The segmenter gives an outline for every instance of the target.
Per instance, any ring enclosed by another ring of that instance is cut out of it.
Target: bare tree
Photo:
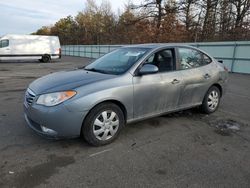
[[[249,13],[250,15],[250,0],[230,0],[231,3],[235,6],[236,10],[236,16],[235,23],[234,27],[237,28],[238,28],[242,27],[244,19]]]
[[[52,26],[40,28],[36,34],[59,35],[62,44],[112,44],[165,42],[207,41],[230,40],[250,40],[250,0],[141,0],[140,5],[131,5],[132,0],[128,2],[124,12],[119,15],[115,15],[112,11],[112,7],[108,0],[103,1],[102,5],[97,5],[94,0],[87,0],[84,10],[78,13],[76,17],[71,16],[61,19]]]
[[[218,27],[219,31],[218,35],[219,40],[225,40],[229,39],[230,35],[229,34],[230,30],[232,30],[234,26],[233,25],[234,21],[233,16],[233,7],[229,0],[221,0],[219,3],[219,10],[218,14],[219,18],[219,23]]]
[[[165,10],[166,10],[164,5],[165,1],[163,0],[145,0],[145,2],[144,4],[136,5],[132,5],[132,9],[140,11],[139,12],[140,16],[138,20],[152,18],[154,22],[155,20],[156,22],[155,38],[155,42],[158,42],[158,36],[160,32],[161,22],[162,24],[162,19],[166,14]]]
[[[164,7],[163,5],[164,1],[162,0],[145,0],[145,2],[144,4],[136,5],[132,5],[131,8],[134,9],[135,9],[140,11],[141,19],[150,18],[156,18],[157,22],[157,28],[160,28],[162,18],[165,14],[164,11]]]
[[[206,0],[202,5],[203,9],[204,7],[205,13],[203,24],[202,34],[201,39],[202,41],[207,40],[212,40],[215,34],[216,24],[216,17],[218,2],[218,0]]]
[[[187,36],[186,36],[188,41],[194,40],[195,36],[194,30],[195,32],[197,27],[197,25],[200,20],[201,11],[199,11],[199,5],[198,0],[181,0],[179,3],[179,12],[181,21],[184,23]]]

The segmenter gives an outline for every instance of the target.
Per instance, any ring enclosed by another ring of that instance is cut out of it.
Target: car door
[[[204,96],[211,83],[210,81],[211,77],[211,69],[208,68],[209,64],[212,60],[204,54],[198,50],[192,48],[184,47],[179,47],[177,51],[178,51],[178,65],[179,73],[180,73],[183,80],[182,90],[180,96],[180,98],[178,106],[181,107],[187,107],[191,106],[196,105],[202,102]],[[206,59],[203,57],[206,57],[210,59]]]
[[[182,76],[176,69],[176,49],[174,48],[171,48],[164,50],[159,54],[162,54],[164,61],[159,64],[160,65],[160,69],[162,81],[162,86],[164,89],[163,94],[164,92],[164,105],[163,110],[164,112],[171,111],[172,111],[178,108],[179,98],[181,93],[181,89],[183,84],[183,80]],[[169,63],[171,64],[171,68],[166,70],[165,66]],[[162,71],[162,67],[164,68]],[[163,66],[162,65],[166,64]]]
[[[175,108],[178,102],[180,91],[181,81],[175,71],[175,53],[174,49],[164,49],[159,51],[152,54],[144,63],[145,64],[147,63],[156,65],[159,69],[158,73],[146,75],[138,76],[138,75],[133,77],[134,95],[134,118],[139,118],[146,117],[165,112]],[[172,57],[162,57],[165,52],[165,55],[170,52]],[[167,65],[163,63],[171,63]]]

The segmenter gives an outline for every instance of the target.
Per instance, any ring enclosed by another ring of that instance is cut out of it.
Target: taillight
[[[61,48],[57,49],[55,53],[60,55],[61,53]]]
[[[61,48],[58,48],[55,52],[55,54],[59,55],[59,58],[61,58]]]

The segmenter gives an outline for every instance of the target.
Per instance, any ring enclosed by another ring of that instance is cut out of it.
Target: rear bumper
[[[88,112],[71,112],[62,104],[59,105],[54,107],[47,107],[39,105],[34,104],[32,105],[28,105],[24,102],[24,116],[27,123],[30,128],[40,135],[44,136],[48,138],[68,138],[79,137],[81,133],[81,131],[82,123],[87,113]]]
[[[222,89],[222,95],[223,97],[226,93],[228,89],[228,75],[227,75],[223,78],[224,79],[219,82],[219,83]]]
[[[60,54],[56,55],[58,54],[52,54],[51,57],[51,59],[61,59],[61,55]]]

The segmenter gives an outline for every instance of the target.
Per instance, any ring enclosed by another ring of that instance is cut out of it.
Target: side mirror
[[[139,71],[139,75],[153,74],[158,72],[159,70],[157,66],[150,64],[146,64],[144,65],[143,65]]]
[[[218,62],[223,64],[223,60],[218,60]]]

